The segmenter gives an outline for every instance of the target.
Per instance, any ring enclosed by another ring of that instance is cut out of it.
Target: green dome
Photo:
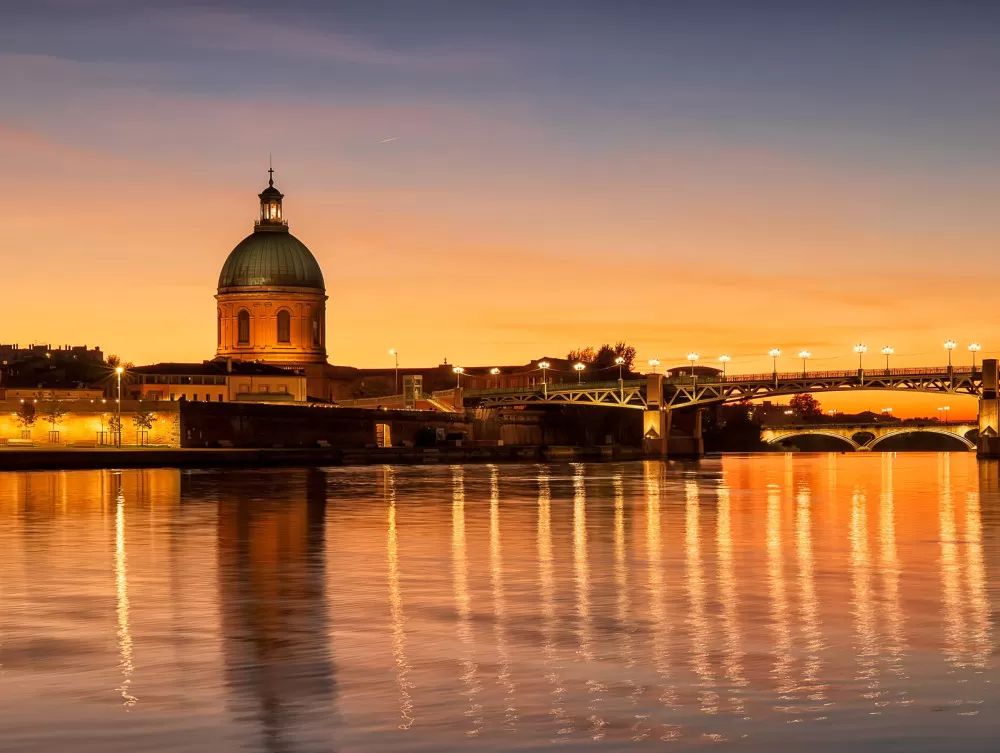
[[[318,289],[325,292],[325,284],[322,272],[316,260],[307,247],[287,231],[258,230],[239,243],[229,255],[221,271],[218,285],[219,289],[242,287],[292,287]]]

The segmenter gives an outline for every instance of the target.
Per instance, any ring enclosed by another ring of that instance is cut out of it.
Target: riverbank
[[[633,460],[642,458],[641,449],[621,446],[585,447],[554,446],[550,447],[522,446],[450,447],[435,448],[369,448],[347,449],[323,448],[116,448],[12,448],[0,450],[0,471],[175,467],[180,468],[215,467],[232,467],[399,464],[411,465],[467,463],[580,461]]]

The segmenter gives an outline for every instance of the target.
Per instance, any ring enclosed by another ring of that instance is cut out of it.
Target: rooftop
[[[208,361],[188,363],[180,362],[166,362],[130,368],[128,373],[139,374],[176,375],[192,376],[203,375],[223,375],[230,373],[238,375],[269,376],[281,376],[298,375],[297,371],[260,363],[234,360],[230,363],[225,360],[212,360]]]

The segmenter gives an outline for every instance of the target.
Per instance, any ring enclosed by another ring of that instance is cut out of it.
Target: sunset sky
[[[814,369],[855,368],[854,343],[868,344],[867,366],[879,367],[881,345],[895,346],[894,366],[945,364],[944,340],[957,340],[956,363],[969,363],[968,342],[979,341],[985,357],[1000,355],[1000,230],[1000,4],[980,2],[820,3],[367,0],[197,3],[171,0],[38,0],[6,6],[0,30],[0,164],[4,173],[1,343],[97,344],[134,362],[207,359],[215,355],[215,286],[228,251],[251,231],[271,152],[291,231],[312,249],[327,277],[330,362],[388,367],[395,346],[404,365],[521,363],[582,345],[624,339],[670,366],[697,350],[707,366],[729,352],[731,373],[770,371],[769,347],[783,349],[779,370],[799,368],[795,353],[808,347]],[[824,406],[930,414],[947,401],[958,418],[975,410],[971,399],[874,394],[824,399]]]

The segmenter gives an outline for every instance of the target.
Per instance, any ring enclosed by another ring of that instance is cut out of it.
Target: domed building
[[[272,168],[267,188],[259,194],[260,212],[252,233],[236,246],[225,261],[218,281],[217,304],[217,357],[260,362],[282,367],[299,368],[326,363],[326,290],[322,270],[309,249],[290,232],[282,207],[283,195],[274,185]]]

